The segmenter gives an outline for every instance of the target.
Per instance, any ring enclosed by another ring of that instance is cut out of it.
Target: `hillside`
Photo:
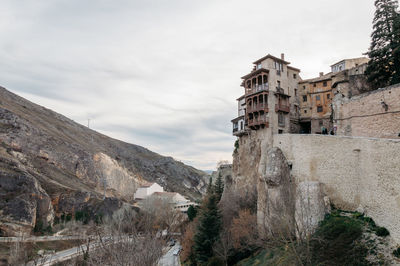
[[[175,160],[160,155],[140,146],[126,143],[106,136],[79,124],[55,112],[35,104],[0,87],[0,234],[8,235],[24,228],[27,232],[39,221],[45,225],[51,223],[55,216],[70,213],[89,207],[102,208],[106,212],[118,207],[122,201],[132,200],[134,191],[143,183],[154,181],[160,184],[168,191],[175,191],[192,198],[198,198],[205,189],[205,173]],[[101,200],[104,192],[104,182],[106,182],[107,200]]]

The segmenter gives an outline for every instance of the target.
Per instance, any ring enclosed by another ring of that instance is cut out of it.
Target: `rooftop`
[[[270,54],[267,55],[253,62],[253,64],[257,64],[268,58],[275,59],[273,60],[279,61],[285,64],[289,64],[291,63],[280,58],[273,56]]]

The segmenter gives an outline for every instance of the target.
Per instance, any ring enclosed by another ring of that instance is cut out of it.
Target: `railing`
[[[276,89],[277,93],[284,94],[284,89],[280,87],[276,87]]]
[[[268,104],[266,103],[257,103],[259,104],[254,104],[250,106],[247,106],[247,112],[252,112],[264,110],[266,112],[268,112]]]
[[[262,91],[266,91],[269,90],[269,85],[268,83],[264,83],[266,84],[256,85],[251,88],[246,88],[246,95],[249,94],[251,94]]]
[[[262,124],[267,124],[268,122],[268,118],[264,116],[259,116],[261,117],[256,117],[252,119],[249,118],[248,122],[248,126],[254,126]]]
[[[233,128],[233,133],[234,133],[238,131],[238,128]]]
[[[276,112],[280,111],[289,113],[290,111],[290,105],[284,104],[276,104],[275,107],[275,112]]]

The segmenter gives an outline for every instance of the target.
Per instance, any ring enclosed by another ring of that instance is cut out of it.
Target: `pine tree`
[[[397,9],[398,5],[396,0],[376,0],[375,5],[376,9],[373,21],[373,31],[371,35],[371,45],[367,54],[370,58],[366,72],[367,77],[373,88],[378,89],[376,88],[384,87],[390,84],[394,71],[393,47],[395,40],[393,29],[394,22],[397,16]]]
[[[221,198],[223,193],[224,187],[223,180],[222,182],[222,177],[221,173],[219,173],[217,178],[215,182],[214,191],[214,192],[216,195],[218,202]]]
[[[394,38],[392,46],[393,56],[393,63],[394,61],[393,68],[394,72],[391,80],[391,84],[396,84],[400,83],[400,14],[397,14],[397,15],[394,21],[393,30],[393,34]]]
[[[212,182],[212,178],[210,175],[209,182],[207,189],[207,195],[209,195],[214,193],[213,188]]]
[[[187,213],[188,217],[190,221],[193,221],[194,217],[195,218],[197,214],[197,209],[192,205],[188,208]]]
[[[197,227],[197,231],[194,237],[194,251],[197,263],[201,265],[206,263],[213,255],[213,247],[214,243],[218,240],[219,233],[221,228],[221,217],[217,205],[217,199],[215,195],[211,194],[205,202],[201,215],[199,218],[199,222]]]

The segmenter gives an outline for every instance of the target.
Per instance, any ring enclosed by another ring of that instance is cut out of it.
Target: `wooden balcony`
[[[268,119],[265,117],[258,117],[256,118],[250,119],[249,117],[248,122],[248,126],[250,127],[254,127],[264,125],[266,127],[270,126],[269,125]]]
[[[247,106],[247,111],[248,113],[261,111],[268,112],[269,112],[268,104],[262,103],[260,103],[255,105],[249,106]]]
[[[279,112],[279,111],[281,112],[290,113],[290,105],[286,104],[276,104],[275,107],[275,112]]]
[[[246,88],[245,94],[248,95],[254,94],[262,91],[268,91],[269,89],[269,84],[267,83],[259,85],[257,85],[253,86],[255,87],[250,88]]]

